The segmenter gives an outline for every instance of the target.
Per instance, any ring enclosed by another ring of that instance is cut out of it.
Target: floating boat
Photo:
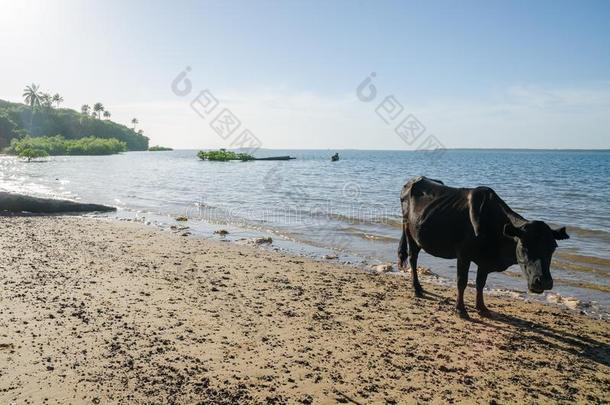
[[[287,156],[278,156],[274,157],[256,158],[253,160],[262,161],[283,161],[296,159],[295,157]]]

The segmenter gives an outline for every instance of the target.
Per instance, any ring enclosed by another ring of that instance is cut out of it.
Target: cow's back
[[[411,179],[403,186],[401,193],[401,203],[403,211],[403,216],[412,213],[418,217],[426,213],[426,208],[437,200],[454,194],[458,189],[446,186],[441,181],[429,179],[423,176],[419,176]]]
[[[403,214],[403,221],[407,227],[410,235],[424,250],[435,256],[447,258],[456,258],[456,251],[465,243],[474,237],[474,232],[469,218],[468,197],[470,189],[455,188],[446,186],[439,181],[429,179],[425,177],[417,177],[408,181],[403,187],[401,194],[401,202]]]

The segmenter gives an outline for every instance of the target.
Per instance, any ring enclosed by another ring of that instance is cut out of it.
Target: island
[[[173,151],[173,148],[165,147],[157,145],[147,148],[149,149],[147,150],[153,152],[164,151]]]
[[[199,151],[197,155],[201,160],[216,161],[253,161],[257,160],[262,161],[269,161],[292,160],[296,158],[289,156],[281,156],[258,158],[246,153],[242,153],[230,151],[222,148],[218,150],[203,151]]]

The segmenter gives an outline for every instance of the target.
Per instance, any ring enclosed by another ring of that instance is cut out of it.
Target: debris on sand
[[[553,293],[549,293],[546,298],[548,302],[565,305],[567,307],[571,309],[578,309],[582,305],[581,301],[574,297],[562,297],[561,295]]]
[[[215,234],[222,236],[225,236],[229,234],[229,232],[227,230],[223,229],[218,229],[220,230],[215,230],[214,233]]]
[[[272,244],[273,241],[271,237],[258,237],[250,240],[249,242],[256,245],[268,244]]]
[[[183,221],[188,221],[188,217],[183,215],[180,215],[175,218],[176,221],[185,222]]]
[[[418,266],[417,269],[418,275],[433,276],[438,276],[433,272],[432,272],[430,268],[422,266]],[[400,271],[405,272],[403,273],[411,274],[411,268],[406,268],[402,267]]]
[[[372,264],[371,269],[379,273],[389,272],[393,271],[393,265],[390,263],[386,263],[384,264],[373,265]]]

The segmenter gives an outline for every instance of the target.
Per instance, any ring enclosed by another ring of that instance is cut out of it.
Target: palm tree
[[[81,107],[81,113],[87,115],[88,115],[91,109],[92,108],[88,105],[86,104]]]
[[[57,106],[58,109],[59,107],[59,105],[64,101],[63,97],[56,93],[57,94],[53,95],[52,100]]]
[[[29,131],[32,135],[33,125],[34,109],[36,106],[40,106],[41,103],[40,86],[32,83],[31,85],[25,87],[23,94],[24,99],[25,103],[29,105],[31,109],[30,112],[30,120]]]
[[[23,94],[24,99],[26,104],[28,104],[32,109],[36,106],[40,106],[41,101],[40,98],[41,94],[40,93],[40,86],[35,84],[30,85],[25,87]]]
[[[108,111],[104,111],[103,116],[105,117],[103,118],[109,119],[111,117],[111,113]]]
[[[135,132],[135,128],[136,126],[139,122],[137,118],[132,118],[131,122],[133,125],[133,129]]]
[[[94,113],[97,113],[97,118],[99,119],[101,116],[101,112],[104,111],[104,107],[102,103],[98,102],[96,104],[95,102],[93,109]]]
[[[40,96],[40,104],[46,108],[52,108],[53,98],[50,94],[46,93],[42,93]]]

